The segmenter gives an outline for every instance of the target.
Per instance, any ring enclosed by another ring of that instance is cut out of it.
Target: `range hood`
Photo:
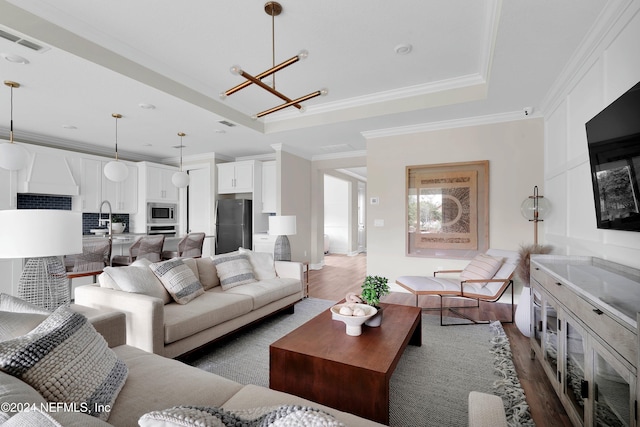
[[[74,178],[70,167],[69,160],[64,155],[56,153],[47,153],[31,152],[32,156],[29,164],[25,171],[21,171],[21,174],[26,171],[25,178],[20,184],[19,192],[24,193],[75,196],[79,195],[79,187]]]

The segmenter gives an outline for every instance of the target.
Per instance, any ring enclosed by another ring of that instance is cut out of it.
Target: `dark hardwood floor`
[[[551,426],[568,426],[572,425],[557,396],[538,361],[531,359],[529,339],[521,334],[515,325],[503,323],[503,327],[509,339],[513,356],[513,360],[522,386],[525,392],[535,424],[540,427]],[[318,298],[338,301],[343,298],[347,292],[354,292],[359,293],[366,274],[366,254],[353,257],[338,255],[331,255],[325,256],[325,266],[320,270],[311,270],[309,276],[309,296]],[[485,303],[481,305],[483,317],[489,319],[510,319],[510,304]],[[382,302],[411,305],[415,305],[415,297],[409,293],[393,292],[389,295],[382,298]],[[436,308],[439,303],[438,297],[421,297],[419,303],[423,308]]]

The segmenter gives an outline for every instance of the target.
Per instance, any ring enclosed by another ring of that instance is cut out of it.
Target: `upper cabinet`
[[[255,161],[242,161],[238,162],[224,163],[217,165],[218,175],[218,194],[246,193],[250,193],[254,191],[254,173]]]
[[[127,178],[123,181],[119,182],[115,182],[111,181],[105,177],[102,180],[102,196],[103,200],[107,200],[111,203],[113,213],[133,213],[137,211],[138,193],[138,171],[136,166],[127,164],[128,172]],[[103,167],[107,163],[103,161]]]
[[[143,161],[139,165],[141,173],[145,173],[146,191],[146,201],[178,202],[179,198],[179,190],[172,182],[172,176],[178,169],[169,166],[152,164]]]
[[[276,213],[276,161],[266,161],[262,163],[262,213]]]
[[[99,212],[100,206],[103,200],[109,201],[111,205],[113,213],[135,213],[137,209],[138,187],[137,188],[138,174],[137,166],[124,162],[129,171],[127,178],[121,182],[114,182],[107,179],[104,175],[103,171],[104,167],[108,162],[89,158],[83,158],[81,164],[80,186],[81,206],[83,212]]]

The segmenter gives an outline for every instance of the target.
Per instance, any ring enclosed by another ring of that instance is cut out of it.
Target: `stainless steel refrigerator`
[[[252,201],[244,199],[221,199],[217,201],[216,212],[216,241],[215,254],[220,254],[235,251],[240,247],[248,249],[252,249]]]

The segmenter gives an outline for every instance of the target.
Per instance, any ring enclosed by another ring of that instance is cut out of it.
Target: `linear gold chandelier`
[[[251,118],[256,119],[288,107],[293,106],[304,112],[304,108],[300,103],[321,95],[327,95],[328,89],[322,89],[308,94],[293,100],[276,90],[275,77],[275,73],[291,65],[308,56],[308,51],[304,50],[300,51],[299,54],[275,66],[275,16],[279,16],[283,9],[280,3],[274,1],[270,1],[264,4],[264,9],[267,14],[271,16],[272,24],[272,59],[273,67],[255,76],[248,73],[239,66],[235,65],[230,68],[232,74],[244,77],[246,81],[220,94],[221,99],[225,99],[228,96],[252,84],[255,84],[283,100],[284,103],[256,114]],[[272,75],[272,87],[261,80]]]

